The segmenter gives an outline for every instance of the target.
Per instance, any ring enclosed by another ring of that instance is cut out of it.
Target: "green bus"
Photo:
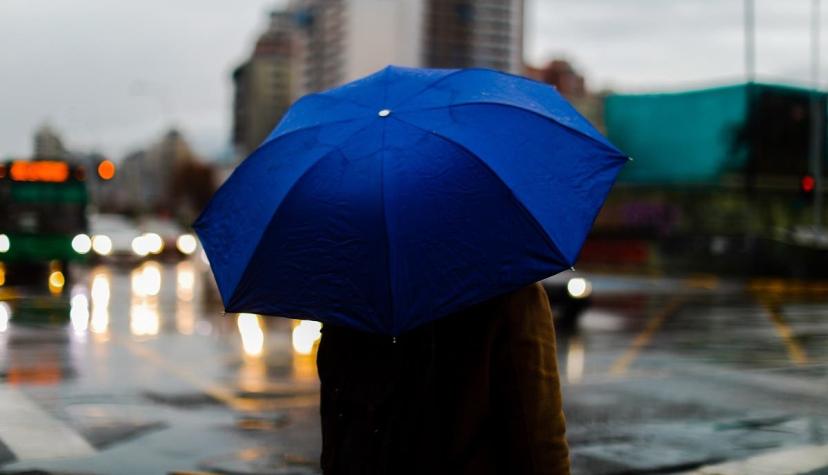
[[[92,246],[87,232],[88,226],[86,212],[87,201],[86,172],[84,168],[64,161],[31,160],[0,161],[0,289],[19,289],[28,294],[49,293],[56,296],[62,295],[69,286],[72,263],[82,261]]]

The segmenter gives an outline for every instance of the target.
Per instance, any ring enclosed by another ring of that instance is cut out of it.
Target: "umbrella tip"
[[[628,161],[634,161],[634,158],[632,157],[627,157],[628,159]]]
[[[388,109],[383,109],[378,112],[378,116],[383,118],[388,117],[391,113],[392,112]]]
[[[571,271],[575,271],[576,270],[574,266],[571,266],[570,269]]]

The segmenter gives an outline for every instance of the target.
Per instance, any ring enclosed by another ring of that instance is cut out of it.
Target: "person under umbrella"
[[[323,470],[330,474],[485,473],[569,473],[550,307],[538,281],[572,266],[619,170],[627,159],[550,87],[521,77],[485,69],[439,70],[389,67],[377,73],[323,93],[309,95],[294,104],[271,135],[232,173],[194,225],[208,256],[226,310],[316,320],[325,324],[317,361],[322,384]]]

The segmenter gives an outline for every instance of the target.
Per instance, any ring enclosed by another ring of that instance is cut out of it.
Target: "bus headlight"
[[[72,239],[71,244],[72,248],[76,253],[81,254],[87,254],[91,250],[92,246],[92,242],[89,236],[85,234],[78,234]]]
[[[0,253],[4,253],[9,251],[10,247],[10,242],[9,237],[5,234],[0,234]]]
[[[112,251],[112,241],[110,237],[106,235],[94,235],[91,243],[93,251],[99,255],[104,256],[109,255]]]
[[[179,251],[183,254],[187,255],[191,255],[196,250],[197,246],[197,242],[194,236],[190,234],[184,234],[179,236],[176,242],[176,246]]]

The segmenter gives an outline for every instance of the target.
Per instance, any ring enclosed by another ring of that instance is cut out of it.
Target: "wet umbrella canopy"
[[[488,69],[438,70],[389,67],[362,79],[297,101],[269,137],[235,171],[217,193],[194,225],[209,258],[226,310],[318,320],[376,333],[397,335],[432,320],[571,267],[619,170],[627,160],[550,86]]]

